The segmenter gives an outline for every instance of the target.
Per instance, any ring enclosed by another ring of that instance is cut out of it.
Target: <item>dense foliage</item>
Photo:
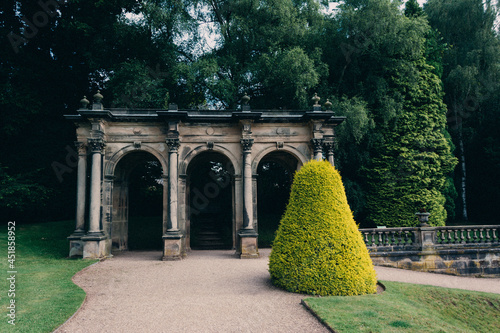
[[[309,109],[310,98],[316,91],[324,102],[329,97],[338,115],[346,115],[349,120],[338,128],[337,166],[342,172],[348,198],[357,220],[364,226],[379,224],[382,216],[391,216],[391,224],[409,225],[408,217],[418,208],[431,209],[435,225],[455,216],[455,200],[459,189],[458,217],[466,216],[464,208],[469,205],[469,218],[493,220],[500,190],[498,154],[498,112],[500,48],[495,23],[498,11],[492,1],[470,0],[428,0],[424,9],[414,0],[407,1],[404,9],[397,0],[345,0],[328,9],[332,1],[306,0],[129,0],[49,1],[5,0],[0,3],[0,34],[4,42],[0,52],[0,137],[3,143],[0,158],[0,215],[14,219],[32,221],[43,219],[70,218],[74,213],[76,167],[73,147],[74,127],[61,116],[74,113],[83,94],[90,98],[100,88],[106,107],[163,108],[172,101],[182,108],[237,108],[241,96],[246,92],[251,98],[252,108],[287,109]],[[461,165],[453,174],[451,154],[454,146]],[[382,202],[399,208],[404,217],[395,216]],[[447,111],[449,129],[442,120]],[[449,141],[448,128],[455,145]]]
[[[276,234],[269,260],[269,270],[274,284],[288,291],[321,295],[356,295],[376,293],[376,274],[367,249],[349,207],[340,175],[327,161],[313,161],[304,165],[295,175],[288,205]]]
[[[432,27],[438,30],[444,43],[449,46],[443,52],[443,79],[445,95],[444,100],[448,109],[447,115],[449,128],[457,149],[456,154],[460,162],[454,178],[461,198],[458,203],[458,217],[465,220],[469,219],[494,222],[498,220],[493,208],[500,200],[500,170],[498,160],[500,145],[490,144],[500,140],[500,133],[497,128],[500,118],[499,106],[500,84],[500,41],[498,31],[500,1],[468,0],[429,0],[424,8]]]

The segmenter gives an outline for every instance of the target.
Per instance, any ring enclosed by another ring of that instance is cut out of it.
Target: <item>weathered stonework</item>
[[[492,226],[435,227],[407,228],[359,229],[363,234],[373,262],[376,265],[428,272],[441,273],[466,276],[500,277],[500,226],[494,225]]]
[[[102,95],[96,94],[91,110],[84,105],[76,113],[65,117],[77,125],[76,133],[79,151],[77,200],[78,204],[75,232],[70,236],[70,255],[75,256],[81,255],[85,258],[101,258],[111,255],[111,250],[128,250],[128,179],[132,166],[142,159],[154,157],[161,165],[163,172],[163,260],[174,260],[184,257],[190,249],[190,217],[194,208],[190,198],[188,181],[191,172],[197,172],[190,165],[198,156],[208,153],[216,153],[227,159],[231,169],[233,250],[242,258],[258,258],[257,183],[258,164],[270,154],[280,154],[294,161],[293,165],[299,168],[309,160],[327,158],[333,164],[334,127],[344,121],[345,117],[335,117],[333,111],[323,111],[317,102],[311,111],[251,110],[248,104],[242,105],[241,110],[216,111],[212,110],[178,110],[175,105],[170,105],[168,110],[139,110],[105,109],[101,103]],[[87,216],[83,209],[88,192],[89,208]],[[85,180],[89,175],[91,180],[90,189],[86,188]],[[88,220],[88,230],[83,230],[85,216]]]

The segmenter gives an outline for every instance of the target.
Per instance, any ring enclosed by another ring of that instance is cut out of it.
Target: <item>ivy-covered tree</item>
[[[401,77],[392,82],[400,91],[405,91],[400,113],[394,122],[385,126],[380,132],[381,140],[375,147],[377,155],[373,156],[368,173],[369,193],[367,203],[370,218],[376,225],[397,226],[415,226],[417,222],[414,215],[419,209],[424,209],[431,213],[430,225],[445,225],[447,214],[445,208],[446,199],[444,193],[448,184],[446,175],[454,169],[456,161],[451,152],[450,146],[445,134],[446,118],[446,109],[442,99],[441,82],[422,58],[419,62],[414,63],[412,69],[417,77],[417,82],[409,82]]]
[[[339,129],[339,145],[348,149],[340,149],[338,155],[339,167],[343,172],[347,191],[355,193],[348,196],[352,202],[362,197],[361,209],[357,211],[359,220],[366,216],[365,225],[405,226],[415,224],[414,214],[420,207],[432,211],[433,223],[443,225],[446,219],[444,193],[446,189],[446,174],[451,172],[455,163],[446,136],[445,108],[442,102],[442,88],[437,69],[429,64],[426,57],[432,54],[436,64],[440,60],[428,39],[431,28],[417,7],[408,8],[406,17],[395,1],[363,0],[359,1],[344,1],[331,24],[341,34],[336,61],[326,61],[330,66],[330,90],[324,89],[335,99],[342,101],[337,109],[342,114],[349,115],[349,121]],[[357,126],[347,125],[352,119]]]

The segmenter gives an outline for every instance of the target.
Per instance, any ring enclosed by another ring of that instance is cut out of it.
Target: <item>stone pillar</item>
[[[86,184],[86,175],[87,153],[87,148],[85,144],[81,142],[75,142],[78,151],[77,180],[77,198],[76,221],[76,227],[74,235],[78,235],[83,236],[85,232],[84,228],[85,224]]]
[[[253,144],[254,139],[241,139],[241,143],[243,148],[243,168],[242,172],[243,176],[243,197],[244,201],[243,210],[243,229],[248,230],[253,230],[253,204],[252,181],[251,154],[251,148]]]
[[[87,146],[82,142],[74,142],[78,152],[77,177],[77,200],[76,217],[75,230],[72,235],[68,237],[70,244],[70,250],[69,257],[78,257],[83,255],[83,243],[80,238],[85,235],[85,223],[86,177],[87,151]]]
[[[259,256],[257,245],[257,237],[258,235],[254,228],[253,221],[253,191],[251,147],[252,147],[254,140],[250,138],[241,139],[242,148],[243,168],[242,172],[243,176],[243,227],[238,234],[240,238],[240,249],[241,251],[240,258],[258,258]]]
[[[168,174],[164,174],[162,175],[163,187],[163,208],[162,212],[163,230],[163,234],[167,233],[169,222],[169,218],[168,214],[169,210],[169,184],[169,179]],[[166,169],[165,172],[169,172]]]
[[[335,145],[334,141],[325,141],[324,144],[324,148],[326,152],[326,155],[327,159],[332,166],[335,166],[334,159],[334,151]]]
[[[177,213],[178,195],[178,149],[180,145],[180,142],[178,138],[167,138],[166,140],[169,150],[169,164],[168,187],[168,212],[167,231],[163,236],[164,246],[163,260],[176,260],[181,259],[183,254],[182,243],[182,234],[178,227],[178,217]]]
[[[102,151],[105,146],[103,139],[89,139],[89,146],[91,147],[92,161],[91,173],[90,196],[89,226],[88,235],[102,235],[100,223],[101,201],[101,181],[102,167]]]
[[[314,157],[315,160],[319,161],[323,160],[323,147],[324,139],[314,138],[310,140],[311,141],[313,145]]]
[[[91,180],[90,189],[90,200],[89,223],[89,229],[87,234],[81,239],[85,241],[83,252],[83,258],[101,258],[105,256],[105,245],[103,241],[106,238],[101,229],[101,185],[102,163],[102,152],[105,146],[104,140],[100,138],[89,138],[88,141],[92,156]]]

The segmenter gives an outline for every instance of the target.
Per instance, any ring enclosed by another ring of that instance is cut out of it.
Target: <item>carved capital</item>
[[[167,138],[166,141],[166,143],[168,147],[170,152],[178,152],[178,149],[180,145],[180,140],[177,138]]]
[[[104,140],[100,138],[89,138],[88,141],[88,145],[92,153],[102,153],[103,149],[105,148],[106,144]]]
[[[333,141],[325,141],[323,145],[326,152],[330,154],[333,153],[333,152],[335,148],[335,142]]]
[[[87,154],[87,145],[83,142],[75,141],[74,144],[78,153],[79,156],[83,156]]]
[[[318,153],[322,152],[323,148],[324,139],[313,138],[312,140],[311,138],[311,144],[312,142],[314,152],[315,154]]]
[[[253,144],[254,143],[254,139],[243,138],[240,141],[241,145],[242,145],[244,153],[245,152],[250,152]]]

